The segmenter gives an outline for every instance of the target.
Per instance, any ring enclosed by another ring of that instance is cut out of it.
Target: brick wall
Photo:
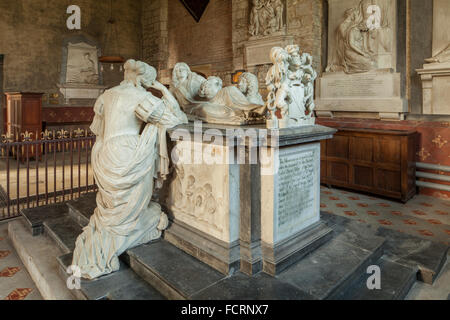
[[[168,0],[142,0],[142,15],[141,19],[143,36],[142,39],[142,60],[153,66],[158,70],[166,69],[169,55],[168,50]]]
[[[56,85],[59,83],[62,59],[62,45],[65,38],[77,35],[83,35],[94,40],[104,47],[104,37],[110,12],[110,1],[77,0],[75,4],[81,8],[81,30],[69,30],[66,25],[66,21],[69,16],[66,12],[69,2],[65,1],[30,0],[17,0],[11,1],[1,0],[0,5],[0,54],[4,54],[4,91],[26,91],[45,92],[44,105],[49,94],[60,94]],[[117,27],[117,35],[120,48],[120,54],[126,58],[140,58],[141,23],[140,19],[141,1],[131,0],[114,1],[114,8],[113,12]],[[105,68],[104,83],[109,86],[117,84],[123,78],[123,74],[116,71],[110,73],[109,68]]]
[[[310,53],[313,57],[313,65],[318,72],[321,72],[322,68],[321,62],[322,56],[322,35],[324,30],[323,15],[323,0],[287,0],[287,11],[288,33],[294,36],[296,44],[299,44],[302,51]]]
[[[196,22],[179,0],[168,0],[169,15],[168,26],[168,48],[169,52],[167,69],[171,69],[178,62],[182,61],[192,65],[202,65],[211,64],[211,70],[212,74],[217,74],[231,71],[233,53],[231,44],[232,30],[232,20],[231,1],[227,0],[211,0],[199,22]]]
[[[244,68],[244,43],[249,39],[248,28],[250,0],[211,0],[198,24],[178,0],[143,0],[142,20],[143,28],[143,59],[158,68],[162,81],[170,83],[170,71],[176,63],[182,61],[192,65],[211,65],[211,73],[223,77],[225,85],[230,83],[230,73]],[[295,36],[295,40],[303,50],[312,54],[314,58],[314,64],[319,71],[321,67],[322,40],[323,0],[287,0],[287,16],[288,32]],[[257,73],[263,84],[268,67],[262,66],[250,71]]]

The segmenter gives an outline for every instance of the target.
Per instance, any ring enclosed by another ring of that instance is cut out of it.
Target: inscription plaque
[[[279,186],[278,195],[278,226],[280,230],[288,229],[292,224],[296,222],[301,216],[312,212],[314,205],[314,180],[316,176],[314,160],[316,159],[315,150],[310,150],[305,152],[299,151],[288,152],[282,157],[280,157],[280,162],[278,182]]]
[[[367,73],[362,75],[330,75],[324,76],[321,80],[321,98],[358,98],[362,97],[367,98],[378,98],[398,96],[396,83],[395,81],[397,77],[393,74],[389,73],[386,74],[376,73],[371,74]]]
[[[311,144],[282,148],[273,154],[272,160],[275,168],[274,175],[270,176],[262,176],[262,239],[264,243],[271,244],[275,244],[294,235],[304,229],[319,221],[320,217],[320,143],[313,143]]]

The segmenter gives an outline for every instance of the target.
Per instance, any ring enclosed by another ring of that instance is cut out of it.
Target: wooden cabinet
[[[11,93],[5,93],[6,97],[6,132],[20,138],[20,134],[26,131],[33,133],[33,139],[35,139],[36,132],[40,134],[42,127],[42,93],[30,93],[15,92]]]
[[[371,129],[340,128],[333,138],[321,142],[321,182],[325,184],[342,187],[397,199],[406,202],[416,193],[415,177],[416,131],[383,130]]]

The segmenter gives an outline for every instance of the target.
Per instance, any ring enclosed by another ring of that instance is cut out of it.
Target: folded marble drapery
[[[166,142],[166,129],[186,121],[184,114],[173,112],[173,108],[167,107],[167,101],[158,99],[147,93],[138,92],[141,96],[134,112],[137,119],[148,122],[141,134],[124,134],[105,137],[104,104],[111,104],[118,103],[117,96],[111,95],[101,96],[94,107],[95,117],[90,129],[98,136],[91,154],[94,177],[99,189],[96,200],[98,205],[87,226],[83,229],[83,233],[77,238],[72,264],[79,267],[83,278],[92,279],[119,269],[119,255],[129,248],[151,241],[160,237],[162,228],[166,228],[160,224],[167,224],[167,218],[162,212],[159,204],[151,200],[155,182],[160,186],[168,173],[169,161]]]

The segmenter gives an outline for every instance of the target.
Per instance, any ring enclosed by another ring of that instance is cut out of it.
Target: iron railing
[[[96,137],[87,130],[78,129],[70,132],[63,130],[31,133],[27,131],[23,133],[14,135],[6,134],[1,136],[0,145],[0,220],[20,216],[20,209],[40,206],[74,199],[84,193],[96,190],[90,163],[90,153]]]

